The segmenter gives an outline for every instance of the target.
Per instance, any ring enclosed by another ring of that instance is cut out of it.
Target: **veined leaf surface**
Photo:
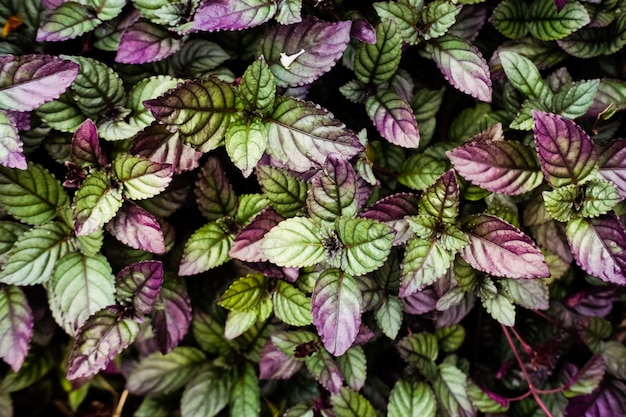
[[[16,286],[6,286],[0,289],[0,321],[2,325],[0,328],[0,356],[4,361],[10,365],[14,372],[18,372],[23,364],[30,347],[30,344],[33,333],[33,324],[34,318],[26,297],[20,288]]]

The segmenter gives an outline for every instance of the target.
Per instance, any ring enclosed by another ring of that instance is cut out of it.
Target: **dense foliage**
[[[519,416],[626,416],[626,366],[624,290],[626,283],[626,146],[622,110],[626,109],[626,2],[622,0],[393,0],[376,2],[331,0],[0,0],[0,343],[0,417],[45,415],[294,417]]]

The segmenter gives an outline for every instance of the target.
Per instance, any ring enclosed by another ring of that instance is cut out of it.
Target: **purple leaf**
[[[27,131],[31,129],[30,116],[30,112],[24,112],[7,110],[3,112],[19,131]]]
[[[587,219],[579,218],[569,221],[566,230],[568,241],[577,264],[587,272],[607,282],[626,286],[626,231],[616,215],[605,215],[597,218]]]
[[[351,164],[340,155],[334,153],[329,155],[321,170],[311,181],[311,185],[308,193],[307,200],[308,211],[312,217],[328,222],[332,222],[339,216],[346,216],[351,217],[355,216],[359,208],[356,196],[357,191],[356,182],[356,174]]]
[[[95,375],[102,370],[120,353],[133,342],[139,331],[138,324],[131,319],[122,316],[123,312],[119,307],[110,307],[99,311],[89,318],[80,330],[73,349],[69,359],[69,366],[67,377],[70,381]]]
[[[176,278],[167,279],[166,277],[162,285],[159,297],[162,307],[153,311],[152,316],[152,327],[157,339],[161,352],[165,354],[173,350],[187,333],[192,319],[190,300],[183,282]]]
[[[259,46],[259,53],[263,54],[276,80],[277,85],[284,87],[301,86],[312,82],[331,69],[341,57],[350,40],[350,30],[352,25],[350,21],[329,22],[321,21],[315,18],[308,18],[299,23],[288,25],[278,25],[269,30],[262,39]]]
[[[510,195],[518,195],[530,191],[541,184],[543,177],[534,150],[518,142],[499,140],[482,140],[468,142],[446,153],[458,173],[472,183],[490,191]]]
[[[408,216],[417,215],[419,199],[418,195],[407,193],[400,193],[391,195],[380,200],[370,206],[363,212],[361,216],[366,218],[383,222],[393,228],[396,232],[394,240],[394,245],[399,245],[405,243],[413,234],[405,217]]]
[[[25,296],[21,289],[16,286],[4,286],[0,291],[0,328],[0,356],[8,364],[9,364],[14,372],[18,372],[22,366],[29,350],[31,339],[33,335],[33,315],[31,309]]]
[[[78,64],[49,55],[27,55],[19,56],[5,55],[0,57],[0,108],[9,110],[22,111],[32,111],[44,103],[57,98],[67,89],[77,76],[79,68]]]
[[[261,352],[261,357],[259,363],[260,379],[289,379],[301,368],[303,363],[287,355],[277,348],[275,345],[268,341]]]
[[[332,356],[324,349],[320,347],[320,348],[307,358],[305,363],[309,371],[325,389],[332,393],[338,392],[341,388],[344,382],[344,378],[338,365]]]
[[[549,221],[538,225],[530,227],[531,233],[539,246],[557,255],[567,263],[569,264],[573,259],[572,253],[567,241],[564,225],[556,221]]]
[[[23,143],[19,136],[18,131],[14,123],[9,118],[5,112],[0,110],[0,164],[10,168],[14,168],[23,170],[27,170],[27,162],[23,152]]]
[[[140,64],[158,61],[162,60],[173,54],[182,48],[183,43],[179,35],[173,33],[162,27],[145,20],[139,20],[128,27],[121,36],[117,54],[115,60],[120,63],[131,64]]]
[[[269,262],[244,262],[245,266],[268,277],[283,279],[288,282],[294,283],[298,279],[299,275],[299,268],[291,267],[279,267]]]
[[[559,12],[564,8],[567,3],[567,0],[554,0],[554,3],[556,7]]]
[[[367,113],[380,135],[393,144],[407,148],[419,148],[420,137],[416,119],[410,105],[403,99],[394,92],[387,90],[379,90],[373,95],[367,98],[365,104]]]
[[[612,311],[614,303],[618,301],[620,296],[620,292],[618,287],[611,288],[601,287],[592,287],[587,290],[578,292],[570,296],[565,300],[565,304],[569,307],[574,309],[577,313],[586,318],[591,317],[606,317]]]
[[[163,264],[159,261],[143,261],[131,264],[121,270],[116,276],[116,298],[119,302],[132,304],[135,311],[145,314],[151,314],[158,299],[163,281]]]
[[[590,394],[573,398],[569,403],[565,414],[569,416],[588,417],[621,416],[626,414],[626,398],[623,393],[626,392],[626,384],[616,379],[608,378],[600,384],[600,387]]]
[[[41,2],[44,7],[49,10],[53,9],[70,0],[42,0]]]
[[[266,22],[273,17],[276,12],[276,2],[273,0],[205,0],[196,11],[193,24],[193,29],[201,31],[236,30],[240,30],[259,25]]]
[[[363,19],[357,19],[353,20],[351,29],[350,34],[351,37],[357,39],[362,42],[370,44],[376,44],[376,30],[367,20]]]
[[[78,127],[73,136],[71,146],[71,158],[72,162],[81,167],[93,167],[100,168],[106,166],[109,162],[107,157],[102,152],[99,142],[98,132],[95,124],[92,120],[87,119]]]
[[[251,262],[256,262],[267,261],[267,258],[261,249],[261,241],[266,233],[283,220],[285,219],[272,208],[268,207],[255,217],[250,224],[243,228],[234,240],[229,253],[230,257],[244,261]]]
[[[598,161],[599,163],[599,172],[602,177],[614,183],[622,197],[626,197],[626,139],[618,139],[611,141],[603,147],[599,153]]]
[[[597,154],[593,142],[583,130],[572,121],[555,114],[533,111],[534,125],[533,129],[537,151],[543,173],[550,184],[556,187],[571,184],[577,184],[595,173],[597,165]]]
[[[105,225],[106,230],[121,242],[133,248],[156,254],[165,254],[166,250],[164,234],[158,221],[151,213],[131,202],[127,202],[117,213],[113,220]]]
[[[402,299],[403,303],[403,311],[409,314],[420,315],[434,311],[438,297],[436,292],[431,286],[420,291],[418,291]]]
[[[476,269],[497,276],[513,278],[530,278],[549,277],[550,273],[541,252],[530,238],[515,227],[494,216],[482,214],[472,216],[464,222],[463,229],[470,240],[470,244],[461,250],[461,255],[466,262]]]
[[[361,294],[357,284],[351,276],[338,269],[329,269],[320,275],[315,285],[311,299],[313,323],[316,327],[324,345],[331,354],[339,356],[346,352],[352,345],[358,333],[361,322]]]

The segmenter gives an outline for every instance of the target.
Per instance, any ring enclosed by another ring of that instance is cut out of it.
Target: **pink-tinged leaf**
[[[163,231],[156,217],[146,210],[133,203],[128,202],[122,206],[112,221],[106,224],[106,230],[121,242],[133,248],[156,254],[164,254],[166,251],[165,239]]]
[[[566,416],[588,417],[621,416],[626,415],[626,396],[623,395],[626,390],[626,384],[618,379],[610,378],[606,378],[597,389],[590,394],[582,396],[575,397],[569,401],[566,411]]]
[[[102,370],[120,353],[133,342],[139,331],[138,323],[129,318],[123,317],[124,311],[117,307],[109,307],[94,313],[81,328],[69,359],[69,366],[67,377],[70,381],[95,375]]]
[[[568,240],[577,264],[587,272],[607,282],[626,286],[626,231],[618,218],[612,214],[599,217],[590,219],[578,218],[570,221],[567,225],[566,231]]]
[[[356,174],[350,162],[338,154],[330,154],[323,166],[321,171],[311,180],[311,184],[307,198],[307,205],[309,213],[312,217],[328,222],[333,222],[337,217],[341,216],[354,217],[360,208],[357,193]]]
[[[418,315],[429,313],[435,309],[438,297],[436,292],[431,286],[421,291],[418,291],[403,299],[403,311],[409,314]]]
[[[419,214],[418,213],[419,196],[409,193],[400,193],[391,195],[380,200],[370,206],[360,216],[370,219],[382,222],[393,228],[396,232],[394,239],[394,245],[404,244],[413,234],[405,217]]]
[[[490,76],[489,67],[479,50],[468,41],[452,35],[444,35],[444,36],[430,40],[429,45],[433,59],[448,82],[461,91],[479,100],[486,102],[491,102],[492,98],[492,85]]]
[[[303,363],[284,353],[273,344],[268,341],[261,352],[261,357],[259,363],[260,379],[289,379],[302,367]]]
[[[22,366],[29,350],[31,339],[33,335],[33,316],[32,311],[24,294],[20,288],[16,286],[4,286],[0,291],[0,356],[6,363],[10,365],[14,372],[18,372]]]
[[[329,269],[320,275],[317,281],[311,298],[313,323],[316,327],[324,345],[331,354],[339,356],[346,352],[352,345],[358,333],[361,322],[361,293],[353,277],[338,269]]]
[[[13,124],[18,131],[27,131],[31,129],[30,116],[30,112],[24,112],[8,110],[5,110],[4,113]]]
[[[194,191],[198,208],[203,216],[210,221],[219,219],[225,216],[234,216],[236,212],[237,202],[237,197],[218,158],[214,157],[209,157],[204,164],[199,173],[196,181]]]
[[[141,261],[129,265],[121,270],[116,276],[116,298],[120,303],[127,304],[131,304],[136,311],[145,314],[150,314],[153,310],[158,299],[163,281],[163,264],[159,261]]]
[[[380,135],[393,144],[407,148],[413,148],[415,149],[419,147],[420,136],[416,120],[410,105],[403,99],[394,92],[389,90],[379,90],[373,95],[367,98],[365,105],[367,113]]]
[[[573,309],[583,317],[606,317],[613,309],[614,303],[618,301],[621,293],[619,287],[608,288],[600,290],[596,287],[592,287],[587,290],[581,291],[570,295],[565,301],[565,305]]]
[[[54,56],[44,55],[25,55],[21,56],[5,55],[0,57],[0,109],[20,111],[30,111],[36,109],[42,104],[58,98],[71,84],[77,76],[79,68],[78,64]]]
[[[332,393],[338,392],[341,388],[344,382],[344,378],[337,363],[327,350],[320,347],[319,349],[306,359],[305,363],[308,370],[325,389]]]
[[[530,227],[531,234],[539,246],[557,255],[568,264],[574,259],[568,244],[564,226],[562,223],[555,221],[548,221],[548,222],[533,226]]]
[[[16,127],[3,111],[0,111],[0,165],[3,165],[9,168],[15,168],[23,170],[27,169],[27,162],[23,152],[23,144],[20,138]]]
[[[265,276],[284,280],[288,282],[293,283],[298,279],[299,275],[299,268],[289,267],[279,267],[269,262],[245,262],[244,260],[243,264],[247,267],[255,271],[260,273]]]
[[[471,243],[461,250],[461,255],[466,262],[476,269],[497,276],[513,278],[531,278],[550,277],[550,272],[543,255],[532,240],[517,228],[494,216],[482,214],[472,216],[465,220],[463,227]]]
[[[189,145],[181,142],[178,132],[172,132],[162,125],[153,124],[137,134],[133,140],[133,144],[130,150],[132,154],[139,155],[149,159],[155,162],[170,164],[173,168],[175,174],[179,174],[184,171],[189,171],[198,167],[202,153],[197,151]]]
[[[285,219],[270,206],[256,216],[251,223],[244,227],[234,240],[229,252],[230,257],[244,261],[251,262],[258,262],[267,261],[267,257],[261,249],[261,241],[266,233]]]
[[[72,138],[71,151],[71,161],[82,167],[88,166],[100,168],[108,165],[108,158],[102,152],[99,142],[98,132],[95,123],[91,120],[87,118],[77,129]]]
[[[356,19],[358,20],[353,20],[351,29],[350,34],[351,37],[357,39],[363,43],[374,44],[376,43],[376,30],[367,20],[363,19]]]
[[[158,61],[162,60],[172,55],[182,48],[183,42],[179,35],[169,31],[164,27],[152,23],[146,20],[139,20],[128,27],[121,36],[117,54],[115,60],[120,63],[131,64],[140,64]]]
[[[260,42],[258,52],[263,54],[276,80],[276,84],[282,87],[291,87],[309,84],[331,69],[341,57],[350,40],[350,29],[352,25],[350,21],[327,22],[312,18],[308,18],[299,23],[288,25],[278,25],[269,30]]]
[[[494,192],[510,195],[518,195],[529,191],[540,185],[543,179],[543,175],[534,151],[529,147],[519,142],[499,140],[495,141],[485,140],[468,142],[446,153],[457,172],[466,179],[484,189]]]
[[[276,1],[272,0],[205,0],[196,11],[193,24],[193,29],[201,31],[240,30],[256,26],[266,22],[273,17],[277,10]]]
[[[44,7],[49,10],[53,9],[59,6],[64,3],[70,1],[68,0],[42,0],[41,2]]]
[[[160,308],[155,309],[152,314],[152,328],[156,336],[161,352],[165,354],[173,350],[187,333],[192,319],[191,311],[192,311],[190,300],[183,282],[176,278],[166,278],[162,285],[158,303]]]
[[[604,178],[612,182],[617,187],[621,197],[626,197],[626,139],[617,139],[611,141],[600,150],[598,159],[599,165],[599,174]]]
[[[593,142],[584,130],[570,120],[555,114],[536,111],[532,111],[534,125],[533,129],[536,147],[543,173],[550,184],[556,187],[571,184],[577,184],[594,174],[597,168],[597,153]]]

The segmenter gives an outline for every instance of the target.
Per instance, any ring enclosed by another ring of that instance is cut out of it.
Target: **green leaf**
[[[548,100],[552,97],[552,93],[548,85],[542,78],[535,64],[529,59],[524,56],[514,52],[507,51],[503,51],[498,54],[502,65],[507,77],[514,87],[527,96],[544,102]]]
[[[576,396],[590,394],[598,387],[604,376],[606,368],[604,360],[601,355],[594,355],[575,376],[575,382],[564,391],[564,394],[567,398]]]
[[[447,415],[453,416],[468,415],[475,415],[476,411],[468,396],[468,381],[466,375],[454,365],[447,363],[441,363],[438,367],[438,373],[432,383],[432,386],[439,405]]]
[[[397,345],[400,354],[405,361],[417,367],[427,380],[431,380],[435,378],[437,373],[437,368],[435,362],[438,356],[438,343],[437,339],[433,334],[426,332],[421,332],[404,337]]]
[[[122,190],[113,186],[110,181],[106,173],[99,171],[92,171],[83,182],[74,197],[74,210],[75,232],[78,235],[88,235],[96,231],[113,218],[122,205],[123,201]]]
[[[317,264],[325,259],[325,250],[322,238],[320,235],[319,226],[309,219],[302,217],[295,217],[283,221],[269,231],[264,237],[261,244],[263,251],[271,262],[279,266],[287,266],[298,267],[311,266]]]
[[[116,158],[112,163],[112,171],[117,178],[123,185],[123,193],[125,197],[135,200],[140,200],[150,198],[159,194],[166,189],[172,179],[173,171],[171,165],[158,163],[139,156],[124,155]]]
[[[184,248],[183,254],[178,273],[182,276],[194,275],[216,267],[224,263],[229,259],[228,254],[233,241],[233,236],[225,231],[217,222],[211,222],[198,229],[187,241]]]
[[[237,202],[237,197],[232,187],[227,178],[218,158],[214,157],[209,157],[201,168],[196,181],[194,191],[198,208],[203,216],[210,221],[216,220],[226,216],[234,216],[236,212]]]
[[[22,222],[34,225],[46,223],[54,218],[59,207],[69,205],[69,197],[57,179],[45,168],[37,164],[29,163],[25,170],[8,168],[0,165],[0,206],[10,214]]]
[[[389,296],[383,298],[382,302],[377,306],[374,313],[377,324],[386,336],[393,340],[396,338],[401,326],[403,318],[403,313],[402,304],[396,296],[389,295]]]
[[[401,184],[416,190],[423,190],[434,184],[437,179],[446,171],[446,163],[427,154],[417,154],[411,156],[402,162],[398,179]]]
[[[128,120],[128,123],[139,130],[149,125],[154,121],[154,117],[142,103],[146,100],[153,99],[160,96],[169,90],[175,88],[182,79],[175,78],[163,75],[144,78],[136,84],[133,87],[129,92],[126,101],[126,105],[132,112]]]
[[[416,27],[419,19],[418,9],[402,2],[379,2],[372,4],[381,21],[388,20],[392,20],[395,24],[403,41],[412,44],[416,44],[418,41],[418,35],[419,33]],[[377,41],[379,38],[377,35]]]
[[[491,22],[498,31],[510,39],[519,39],[525,36],[528,32],[527,18],[528,12],[528,4],[523,0],[503,0],[494,10],[491,18]]]
[[[226,133],[225,142],[225,146],[229,156],[232,161],[242,172],[245,177],[249,176],[263,155],[266,149],[268,141],[268,135],[265,126],[260,119],[254,118],[246,121],[238,121],[231,123]]]
[[[603,343],[600,353],[604,361],[608,373],[620,379],[626,378],[626,346],[619,342],[615,341],[607,341]]]
[[[182,417],[214,417],[229,403],[231,396],[231,391],[233,384],[232,372],[228,372],[216,367],[208,366],[204,366],[196,375],[192,380],[187,383],[183,392],[181,400],[180,409]]]
[[[22,367],[30,349],[33,335],[34,320],[33,313],[25,294],[20,287],[14,286],[3,286],[0,289],[0,321],[2,325],[0,328],[0,356],[11,368],[15,372],[19,371]]]
[[[2,392],[0,395],[0,417],[14,417],[14,412],[12,398],[8,392]]]
[[[480,411],[484,413],[506,413],[509,408],[508,401],[505,406],[501,404],[493,399],[485,392],[470,380],[468,383],[468,393],[471,400],[474,405]]]
[[[323,166],[321,172],[314,177],[311,181],[311,187],[307,199],[307,203],[309,214],[314,218],[327,222],[333,222],[337,217],[342,216],[351,217],[356,215],[359,207],[359,203],[357,193],[357,179],[356,174],[350,163],[337,155],[330,155]]]
[[[491,298],[481,297],[482,304],[490,315],[498,322],[506,326],[514,326],[516,314],[515,307],[508,298],[500,294],[497,294]]]
[[[613,183],[603,180],[594,180],[578,185],[569,185],[561,187],[551,191],[542,192],[546,208],[552,217],[557,220],[562,222],[566,222],[577,216],[585,218],[593,218],[607,213],[613,209],[622,199],[616,187]]]
[[[338,392],[332,394],[330,400],[333,412],[336,417],[376,417],[376,413],[370,402],[364,397],[355,391],[348,387],[342,387]]]
[[[399,65],[401,57],[401,48],[402,40],[395,21],[391,20],[383,20],[376,28],[376,44],[368,44],[364,43],[359,46],[354,61],[354,70],[357,79],[365,84],[381,84],[389,80],[395,73]]]
[[[233,282],[217,301],[219,305],[230,310],[247,311],[257,308],[266,294],[266,288],[267,284],[266,279],[263,275],[254,273],[240,278]]]
[[[603,55],[610,55],[622,49],[626,43],[626,15],[619,13],[616,19],[609,25],[605,27],[585,27],[573,33],[565,39],[557,40],[559,46],[569,54],[579,58],[591,58]]]
[[[380,89],[374,94],[369,96],[366,100],[365,105],[366,111],[380,135],[390,142],[401,147],[412,148],[418,148],[420,139],[418,126],[409,103],[393,91],[385,89]]]
[[[394,232],[392,228],[385,224],[377,221],[360,218],[355,219],[351,218],[339,217],[335,223],[335,230],[339,239],[343,245],[343,249],[341,252],[341,266],[344,271],[353,276],[360,275],[374,271],[384,264],[391,250],[394,237]]]
[[[89,317],[98,311],[111,305],[115,304],[115,279],[108,261],[103,255],[89,257],[77,252],[70,252],[57,261],[53,278],[47,287],[49,296],[50,308],[57,323],[70,335],[77,335],[79,330]]]
[[[126,0],[78,0],[93,7],[96,11],[96,16],[101,20],[105,21],[113,19],[119,15],[126,4]]]
[[[297,23],[302,20],[301,13],[302,4],[302,0],[280,0],[278,3],[278,10],[275,17],[276,21],[281,24],[288,24]]]
[[[443,175],[431,186],[426,189],[422,195],[419,202],[419,210],[420,214],[427,214],[436,218],[440,221],[447,222],[454,222],[458,214],[459,198],[459,188],[453,171],[449,171]]]
[[[506,292],[513,302],[525,308],[536,310],[544,310],[549,308],[549,288],[544,279],[522,279],[518,280],[512,279],[500,279],[498,282]]]
[[[436,238],[425,239],[416,236],[411,239],[407,246],[401,267],[400,288],[400,297],[405,298],[418,291],[435,282],[445,274],[452,265],[454,258],[454,253],[446,249],[440,244]]]
[[[285,323],[295,326],[305,326],[312,323],[311,308],[311,301],[304,293],[290,284],[281,280],[277,280],[272,299],[276,316]]]
[[[9,252],[7,259],[0,274],[0,282],[17,285],[33,285],[43,283],[51,279],[57,261],[72,249],[70,242],[70,228],[59,222],[52,222],[35,227],[23,233]]]
[[[593,103],[600,81],[596,78],[595,80],[575,82],[570,85],[565,89],[561,91],[554,96],[554,111],[562,116],[570,119],[574,119],[582,116],[586,113]]]
[[[449,134],[452,141],[465,141],[482,132],[490,126],[486,123],[490,123],[488,116],[492,110],[490,105],[486,103],[478,103],[473,107],[469,107],[461,111],[459,115],[455,117],[451,125]]]
[[[210,315],[199,309],[195,309],[194,312],[192,324],[192,331],[195,339],[201,348],[208,353],[220,356],[226,356],[233,348],[230,342],[224,337],[224,326]]]
[[[182,139],[193,146],[198,150],[206,153],[220,146],[237,106],[236,94],[234,89],[228,84],[215,78],[209,78],[203,81],[194,80],[179,84],[175,89],[156,99],[144,101],[144,105],[148,108],[159,122],[179,131]]]
[[[4,264],[8,256],[8,253],[13,246],[21,235],[29,229],[27,226],[20,223],[9,221],[0,221],[0,267]]]
[[[355,346],[347,350],[346,353],[337,358],[337,364],[342,375],[343,375],[348,386],[358,392],[364,385],[367,375],[367,360],[363,348],[360,346]]]
[[[387,417],[404,417],[408,416],[435,417],[437,408],[435,396],[429,385],[424,382],[413,382],[402,380],[398,380],[391,391],[389,400]]]
[[[338,393],[343,384],[343,376],[340,371],[338,366],[334,359],[323,347],[319,347],[309,356],[305,360],[305,364],[308,370],[313,376],[324,388],[332,393]]]
[[[578,333],[583,341],[589,348],[592,352],[597,353],[602,349],[602,340],[607,338],[611,335],[612,331],[611,323],[607,320],[599,317],[591,316],[579,318],[576,322],[576,326]]]
[[[263,56],[262,56],[247,68],[242,77],[239,89],[242,99],[246,108],[251,111],[257,111],[262,114],[268,113],[273,110],[276,92],[276,83],[273,75]]]
[[[269,203],[267,198],[262,194],[245,194],[239,196],[239,202],[235,216],[236,225],[244,226],[251,222],[255,216],[267,208]]]
[[[421,35],[425,40],[439,37],[445,35],[449,28],[456,22],[456,18],[462,8],[445,0],[435,0],[435,1],[426,5],[420,12],[418,26],[422,26]]]
[[[559,12],[557,8],[552,0],[535,0],[530,6],[528,12],[530,17],[527,23],[530,34],[536,38],[545,41],[550,41],[564,38],[585,26],[590,22],[589,16],[584,6],[578,2],[574,1],[568,1]]]
[[[16,127],[6,114],[4,111],[0,111],[0,164],[8,168],[27,169],[27,164],[26,159],[23,153],[23,144]]]
[[[37,42],[54,41],[61,41],[75,38],[92,30],[98,26],[102,21],[94,16],[91,9],[82,4],[73,1],[63,3],[49,12],[42,22],[37,35]]]
[[[306,202],[308,187],[306,182],[298,179],[285,170],[264,165],[259,165],[257,168],[257,177],[264,194],[277,212],[286,217],[292,217],[300,213],[305,206]]]
[[[258,315],[255,310],[245,311],[232,310],[228,314],[225,325],[224,332],[225,338],[228,340],[233,340],[240,336],[255,325],[258,319]]]
[[[71,93],[67,91],[56,100],[53,100],[42,105],[36,110],[36,114],[49,126],[62,132],[74,132],[87,118],[78,107]]]
[[[452,352],[459,349],[464,342],[466,333],[465,328],[460,325],[456,324],[451,326],[443,327],[436,329],[435,335],[438,340],[439,345],[441,349],[445,352]]]
[[[3,392],[12,393],[27,388],[33,385],[42,378],[52,369],[55,364],[54,358],[50,351],[41,349],[31,349],[18,373],[10,369],[0,384],[0,388]]]
[[[185,347],[179,346],[166,355],[156,352],[142,359],[129,376],[127,380],[126,387],[130,393],[140,396],[156,396],[173,392],[184,385],[193,378],[198,370],[198,366],[206,360],[205,355],[198,349],[191,347]]]
[[[258,377],[252,364],[247,363],[243,369],[243,371],[232,384],[230,396],[230,417],[255,417],[260,415],[260,390]]]

